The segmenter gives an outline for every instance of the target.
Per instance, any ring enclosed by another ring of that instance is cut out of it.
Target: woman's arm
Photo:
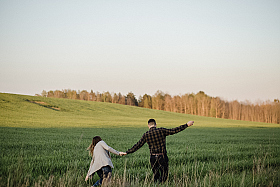
[[[116,155],[120,155],[120,153],[111,147],[107,145],[104,141],[98,143],[101,143],[101,146],[106,150],[107,150],[112,153]]]
[[[88,172],[86,177],[85,180],[86,182],[89,178],[90,174],[90,169],[92,166],[94,162],[94,158],[92,158]]]

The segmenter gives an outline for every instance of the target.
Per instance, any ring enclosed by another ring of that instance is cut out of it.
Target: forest
[[[91,91],[89,92],[85,90],[79,91],[68,89],[64,89],[63,90],[47,91],[43,90],[41,94],[36,94],[37,96],[48,97],[72,99],[91,101],[115,103],[119,104],[142,107],[152,109],[188,114],[195,115],[218,118],[228,119],[249,121],[270,123],[279,124],[280,122],[280,106],[279,99],[274,99],[274,101],[263,101],[263,102],[254,104],[248,101],[240,102],[236,100],[232,101],[227,101],[217,97],[213,97],[209,96],[202,91],[195,94],[194,93],[181,95],[176,95],[172,96],[159,90],[153,95],[144,94],[137,99],[135,95],[130,91],[126,96],[120,93],[104,92],[103,93]]]

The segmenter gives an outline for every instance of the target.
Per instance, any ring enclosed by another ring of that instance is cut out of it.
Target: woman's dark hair
[[[86,149],[89,151],[89,155],[92,156],[93,156],[93,154],[94,148],[99,141],[103,141],[102,140],[100,136],[95,136],[94,138],[93,136],[92,142],[88,148]]]

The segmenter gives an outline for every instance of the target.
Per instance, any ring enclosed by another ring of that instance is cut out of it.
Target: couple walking
[[[155,182],[159,182],[161,183],[167,181],[168,171],[168,160],[166,148],[166,136],[175,134],[193,125],[194,121],[190,121],[187,123],[178,127],[170,129],[162,128],[157,128],[156,120],[152,119],[149,119],[148,124],[149,129],[133,147],[125,152],[119,152],[107,145],[99,136],[95,136],[92,141],[92,144],[88,148],[89,152],[92,157],[92,159],[85,181],[86,181],[93,176],[95,172],[97,173],[100,178],[93,186],[98,186],[102,184],[102,182],[110,180],[113,166],[109,152],[121,156],[132,153],[136,151],[140,148],[146,143],[148,144],[150,151],[150,162],[153,173],[153,178]]]

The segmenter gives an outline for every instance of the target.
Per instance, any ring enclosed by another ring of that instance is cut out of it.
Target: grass
[[[89,102],[73,100],[37,97],[7,94],[0,94],[0,186],[89,186],[98,179],[97,174],[89,183],[83,182],[91,160],[86,150],[93,136],[100,135],[107,144],[119,151],[125,151],[132,146],[141,138],[142,134],[148,130],[146,125],[148,118],[155,118],[159,126],[170,127],[175,127],[190,120],[195,120],[195,125],[175,135],[167,137],[167,148],[169,159],[169,174],[168,183],[159,186],[280,186],[280,130],[279,125],[219,119],[173,113],[108,103]],[[122,157],[111,155],[114,166],[111,186],[155,186],[151,179],[152,174],[149,162],[149,146],[145,145],[135,153]]]

